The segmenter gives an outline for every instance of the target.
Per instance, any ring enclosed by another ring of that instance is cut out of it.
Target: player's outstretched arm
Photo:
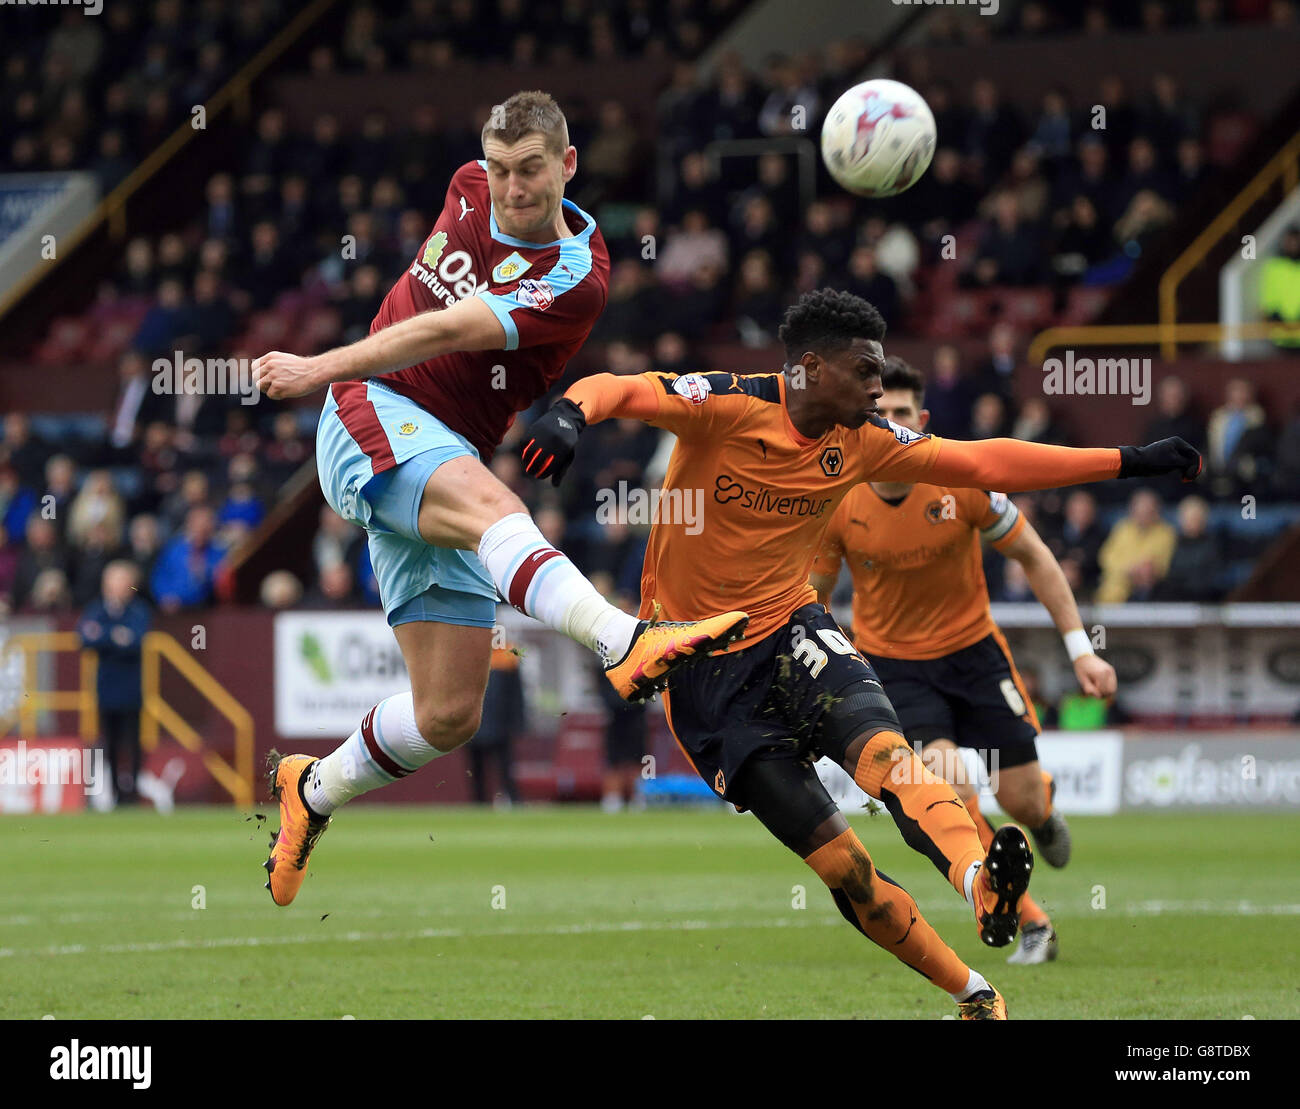
[[[1103,697],[1111,696],[1117,691],[1115,668],[1094,654],[1091,642],[1083,628],[1076,601],[1059,563],[1033,527],[1024,519],[1021,529],[1014,539],[997,547],[1002,554],[1019,562],[1024,569],[1027,581],[1035,596],[1048,611],[1064,641],[1081,688],[1085,694]]]
[[[467,297],[449,308],[421,313],[398,322],[352,344],[312,356],[300,356],[274,350],[253,361],[254,384],[269,398],[280,399],[302,396],[333,382],[362,379],[394,372],[451,352],[505,349],[507,340],[503,325],[480,297]]]
[[[579,437],[588,424],[614,417],[648,420],[658,415],[659,403],[653,384],[641,375],[621,376],[604,373],[590,376],[575,383],[546,413],[533,423],[524,437],[521,454],[525,474],[537,478],[550,478],[553,485],[558,486],[573,459]]]
[[[909,461],[907,447],[875,468],[870,480],[922,481],[975,488],[1030,491],[1117,478],[1156,476],[1177,472],[1185,482],[1193,480],[1202,470],[1201,454],[1180,438],[1174,437],[1141,447],[1097,448],[1073,448],[1001,438],[970,442],[940,439],[937,451]]]

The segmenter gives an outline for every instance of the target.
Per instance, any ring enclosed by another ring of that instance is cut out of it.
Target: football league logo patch
[[[891,420],[885,420],[893,434],[901,446],[907,446],[914,442],[929,437],[920,433],[911,430],[895,423]]]
[[[519,283],[516,295],[519,302],[524,305],[542,311],[550,307],[556,297],[554,291],[548,282],[544,280],[525,279]]]
[[[703,403],[711,391],[711,386],[705,375],[698,373],[691,373],[677,377],[673,383],[673,390],[693,404]]]
[[[516,280],[531,267],[532,263],[526,260],[516,251],[500,262],[492,271],[492,280],[497,283],[506,283]]]

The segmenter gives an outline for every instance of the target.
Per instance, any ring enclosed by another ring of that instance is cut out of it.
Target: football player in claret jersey
[[[956,746],[975,748],[984,757],[999,806],[1030,829],[1040,856],[1056,867],[1064,867],[1070,856],[1070,834],[1063,817],[1051,807],[1056,786],[1040,767],[1035,743],[1040,723],[1002,635],[991,617],[980,540],[1023,565],[1030,585],[1063,636],[1082,690],[1091,696],[1113,696],[1116,686],[1115,669],[1094,654],[1065,575],[1040,537],[1003,493],[917,483],[871,482],[850,490],[831,520],[810,581],[827,608],[843,560],[847,560],[854,586],[852,638],[882,680],[908,740],[921,747],[925,766],[952,783],[966,805],[987,847],[995,832],[980,810],[977,787],[966,773]],[[923,432],[930,416],[923,406],[924,376],[900,358],[886,359],[879,409],[890,421],[913,432]],[[1057,939],[1047,914],[1027,894],[1021,908],[1021,940],[1008,962],[1041,963],[1057,957]]]
[[[943,942],[904,890],[879,871],[822,785],[811,762],[823,754],[844,768],[868,795],[884,801],[907,843],[930,858],[972,908],[982,941],[994,947],[1013,941],[1033,862],[1027,839],[1013,824],[999,829],[987,851],[952,785],[927,770],[902,735],[900,723],[875,672],[820,605],[807,579],[827,524],[848,491],[865,480],[931,481],[960,487],[1028,489],[1154,473],[1199,473],[1200,456],[1180,439],[1140,448],[1072,449],[1000,439],[969,444],[916,433],[878,416],[884,322],[873,306],[847,293],[824,290],[807,294],[787,312],[779,334],[788,356],[784,372],[752,375],[726,373],[594,375],[578,382],[525,433],[525,471],[563,474],[586,424],[612,417],[642,419],[677,435],[644,565],[641,614],[673,617],[704,606],[742,604],[750,618],[743,638],[702,664],[671,674],[663,700],[670,728],[699,774],[724,798],[751,812],[820,876],[848,923],[952,996],[964,1019],[1004,1019],[1003,997]],[[706,500],[702,522],[663,518],[674,491],[698,490]]]
[[[310,358],[272,351],[254,361],[255,381],[271,398],[299,396],[328,385],[317,437],[317,468],[326,500],[343,518],[364,526],[383,604],[413,686],[373,707],[342,746],[324,758],[273,755],[270,787],[280,806],[281,826],[265,866],[274,903],[288,905],[303,882],[310,852],[340,804],[400,778],[467,741],[477,731],[489,670],[497,593],[519,609],[600,653],[610,683],[627,700],[645,699],[676,667],[740,634],[746,615],[732,611],[701,621],[652,624],[615,609],[539,531],[520,500],[486,468],[514,416],[546,392],[587,337],[606,300],[609,258],[595,220],[562,195],[578,164],[563,114],[545,92],[521,92],[495,107],[482,133],[484,160],[464,164],[452,177],[443,208],[419,255],[388,293],[366,339]]]

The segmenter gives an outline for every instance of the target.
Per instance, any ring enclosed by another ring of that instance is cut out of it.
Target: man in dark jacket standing
[[[114,561],[104,568],[100,597],[86,608],[78,628],[84,646],[98,654],[97,693],[101,736],[106,752],[107,771],[115,803],[138,801],[137,784],[140,768],[139,718],[142,702],[141,643],[151,624],[150,609],[137,592],[138,572],[133,562]],[[120,789],[118,766],[122,752],[130,752],[130,788]]]

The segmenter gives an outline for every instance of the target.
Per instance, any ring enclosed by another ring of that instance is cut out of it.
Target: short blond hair
[[[482,131],[481,140],[485,144],[490,137],[508,146],[513,145],[529,133],[539,133],[544,137],[547,150],[552,153],[562,154],[570,144],[566,119],[558,104],[548,93],[538,90],[517,92],[501,103],[494,105],[488,120]]]

